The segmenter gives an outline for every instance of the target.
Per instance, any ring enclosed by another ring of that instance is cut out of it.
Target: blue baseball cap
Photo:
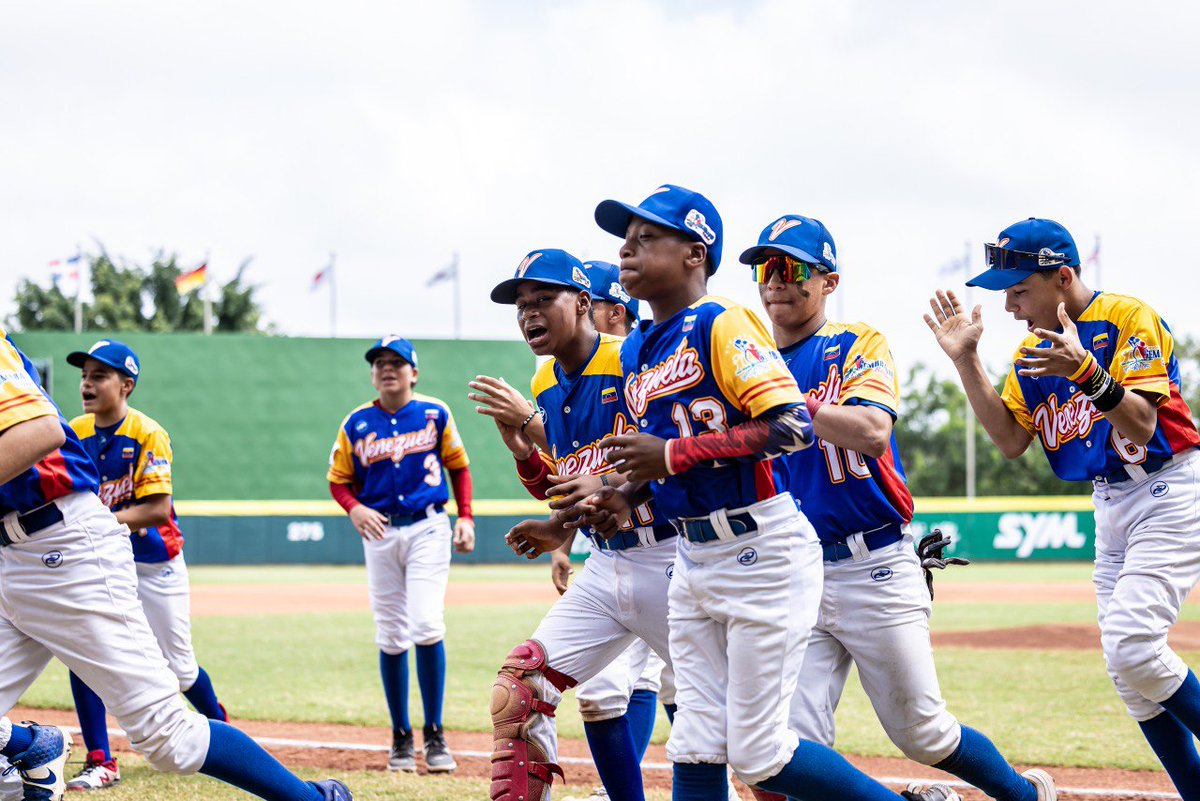
[[[589,278],[592,286],[590,293],[593,299],[605,301],[624,306],[631,317],[636,320],[639,315],[639,301],[631,297],[621,284],[619,280],[619,266],[610,263],[599,261],[589,261],[584,263]]]
[[[492,291],[490,297],[493,302],[503,304],[516,304],[518,286],[523,282],[530,281],[564,287],[581,292],[590,292],[592,284],[584,264],[574,256],[560,249],[542,249],[532,251],[519,263],[513,278],[500,282]]]
[[[678,186],[665,184],[657,189],[637,207],[614,200],[604,200],[595,209],[595,219],[600,228],[624,239],[631,219],[636,217],[679,232],[706,245],[714,271],[719,266],[723,241],[721,219],[714,205],[701,194]]]
[[[386,351],[394,353],[399,356],[415,368],[418,366],[418,358],[413,344],[408,340],[393,334],[380,338],[365,354],[366,361],[371,364]]]
[[[991,290],[1002,290],[1014,286],[1037,272],[1055,271],[1064,266],[1076,267],[1081,264],[1076,245],[1070,233],[1060,224],[1051,220],[1032,217],[1011,225],[1001,232],[995,244],[985,244],[985,258],[989,269],[967,282],[967,286],[979,287]]]
[[[82,368],[88,358],[93,359],[113,368],[118,371],[133,379],[136,385],[140,372],[140,362],[136,354],[127,344],[114,340],[100,340],[91,346],[87,352],[77,351],[70,353],[66,358],[67,363],[78,368]]]
[[[830,232],[819,220],[794,214],[783,216],[763,229],[756,246],[749,248],[742,253],[739,260],[745,264],[754,264],[773,251],[779,251],[803,262],[817,266],[829,272],[837,272],[836,246]]]

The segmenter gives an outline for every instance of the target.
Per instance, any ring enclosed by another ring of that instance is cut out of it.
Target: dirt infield
[[[339,725],[249,721],[234,721],[253,737],[290,741],[304,741],[304,746],[266,743],[267,748],[286,764],[293,767],[310,767],[334,770],[383,770],[390,736],[386,728]],[[1063,796],[1072,797],[1068,789],[1120,791],[1111,795],[1087,793],[1092,801],[1126,801],[1141,797],[1138,793],[1171,793],[1173,789],[1164,773],[1157,772],[1066,768],[1052,769]],[[490,775],[490,762],[482,755],[491,752],[491,735],[475,732],[448,732],[448,739],[461,765],[456,775],[483,778]],[[950,777],[939,771],[900,759],[852,756],[850,761],[866,772],[885,781],[892,778],[946,780]],[[573,794],[586,795],[589,788],[599,783],[597,775],[590,765],[570,762],[563,765],[568,781],[567,792],[555,794],[559,798]],[[670,771],[661,768],[666,762],[664,746],[652,745],[646,755],[645,783],[649,787],[665,789],[670,787]],[[42,723],[72,727],[77,725],[74,713],[57,710],[18,708],[9,713],[15,719],[34,719]],[[570,760],[588,760],[587,744],[578,740],[561,740],[560,755]],[[112,743],[118,752],[129,751],[128,741],[117,737]],[[963,796],[970,801],[984,801],[986,796],[968,790]],[[357,745],[371,748],[338,748],[337,745]],[[750,793],[742,787],[743,798],[751,798]]]

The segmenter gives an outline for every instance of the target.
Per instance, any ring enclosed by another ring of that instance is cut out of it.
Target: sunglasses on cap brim
[[[765,284],[769,282],[773,274],[778,275],[781,281],[788,283],[797,283],[809,279],[813,272],[827,272],[823,267],[805,262],[786,255],[773,255],[754,263],[751,268],[757,284]]]
[[[1038,253],[1007,249],[995,244],[985,244],[985,261],[988,268],[996,270],[1021,270],[1036,271],[1063,266],[1069,266],[1066,254],[1055,253],[1046,248],[1043,252]]]

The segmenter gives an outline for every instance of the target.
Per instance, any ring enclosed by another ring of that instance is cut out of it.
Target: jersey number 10
[[[864,479],[870,478],[870,470],[861,454],[855,451],[841,448],[825,440],[818,438],[818,443],[824,455],[831,482],[837,484],[845,481],[847,472],[855,478]]]

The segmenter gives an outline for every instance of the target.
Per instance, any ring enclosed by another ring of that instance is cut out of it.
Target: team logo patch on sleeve
[[[1162,349],[1155,347],[1150,347],[1142,340],[1135,336],[1130,336],[1127,341],[1129,347],[1130,357],[1122,363],[1122,367],[1129,372],[1135,372],[1147,369],[1153,362],[1162,360]]]
[[[745,380],[771,368],[775,362],[781,362],[782,358],[776,350],[742,338],[737,338],[732,343],[736,359],[739,363],[736,369],[736,373],[739,378]]]
[[[868,360],[860,353],[846,368],[844,374],[844,380],[849,381],[871,371],[877,371],[883,374],[889,378],[893,375],[891,370],[884,360]]]

